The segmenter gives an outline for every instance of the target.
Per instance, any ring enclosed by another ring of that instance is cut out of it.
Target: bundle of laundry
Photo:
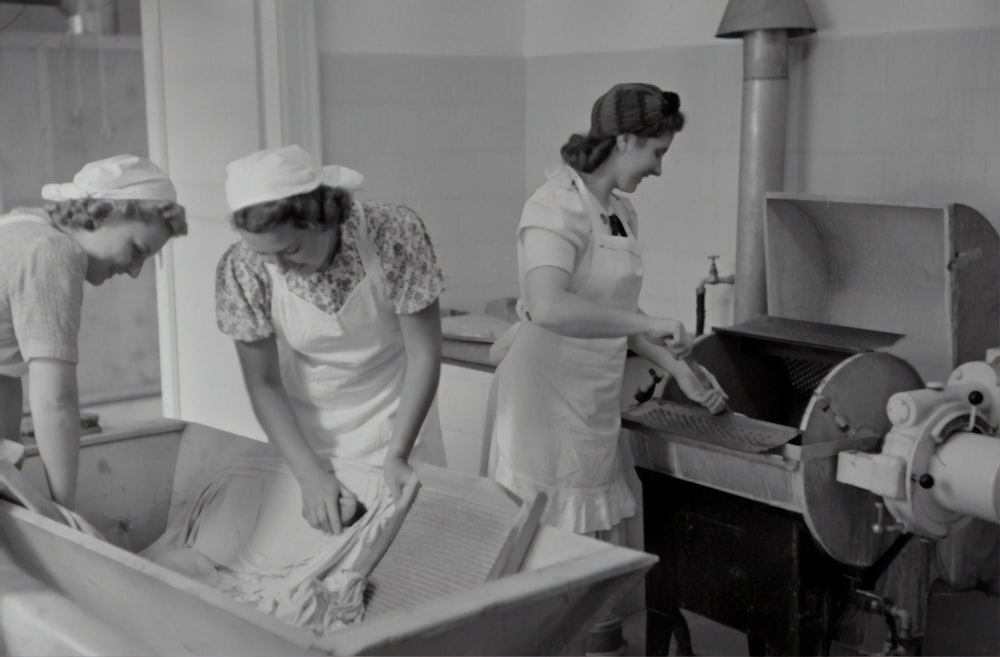
[[[296,626],[307,628],[320,634],[362,621],[364,614],[365,577],[352,568],[372,545],[394,512],[394,505],[380,468],[357,463],[329,459],[330,466],[344,489],[355,495],[366,512],[338,535],[312,528],[301,515],[301,492],[297,481],[280,456],[246,457],[235,462],[206,486],[190,510],[175,520],[164,534],[141,554],[148,559],[203,582],[241,602]]]

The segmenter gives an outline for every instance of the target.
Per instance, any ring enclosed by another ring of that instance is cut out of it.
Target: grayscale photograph
[[[578,655],[789,656],[1000,656],[1000,0],[0,0],[0,656]]]

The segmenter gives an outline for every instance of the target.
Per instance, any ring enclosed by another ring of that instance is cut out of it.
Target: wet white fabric
[[[390,517],[393,507],[382,469],[401,395],[405,360],[399,321],[387,296],[384,276],[362,210],[358,244],[367,274],[334,317],[289,292],[277,270],[269,270],[272,283],[272,317],[276,330],[283,383],[303,432],[318,455],[325,458],[340,482],[368,508],[367,514],[337,536],[311,528],[302,516],[301,492],[297,481],[279,455],[240,460],[202,491],[194,508],[145,552],[149,558],[192,576],[283,620],[321,632],[361,618],[355,609],[360,585],[350,570]],[[412,457],[443,466],[443,445],[435,411],[428,415]]]
[[[164,566],[200,580],[238,600],[289,623],[322,633],[361,619],[356,588],[359,577],[350,569],[383,528],[394,508],[380,468],[333,461],[329,464],[343,486],[369,509],[363,518],[337,536],[327,534],[310,526],[301,515],[301,491],[297,481],[278,454],[270,458],[240,459],[203,489],[191,512],[144,552],[144,556]]]
[[[173,183],[160,168],[147,159],[132,155],[124,154],[88,163],[75,175],[72,182],[46,184],[41,191],[42,198],[51,201],[64,201],[88,198],[123,200],[176,201],[177,197]]]
[[[561,336],[524,319],[502,341],[511,345],[498,369],[497,415],[494,435],[497,445],[496,480],[526,499],[543,490],[549,499],[542,521],[580,534],[606,530],[636,513],[636,501],[629,484],[635,476],[629,446],[620,436],[620,402],[627,338],[584,339]],[[567,167],[551,175],[574,175],[581,198],[590,211],[592,256],[586,277],[571,284],[574,292],[585,299],[609,307],[636,312],[643,273],[640,248],[629,225],[624,236],[609,236],[603,229],[597,204],[578,175]],[[625,215],[612,196],[612,211]]]
[[[257,151],[227,164],[227,177],[225,188],[228,206],[231,212],[257,204],[281,199],[313,191],[322,184],[345,189],[352,192],[361,189],[364,181],[362,174],[346,167],[332,165],[320,168],[315,166],[309,154],[296,144],[282,147]]]

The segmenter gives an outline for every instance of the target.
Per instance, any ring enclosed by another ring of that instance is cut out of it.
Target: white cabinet
[[[444,363],[442,367],[437,399],[441,426],[448,467],[471,474],[485,474],[484,455],[488,445],[483,441],[489,393],[493,375],[492,371]]]

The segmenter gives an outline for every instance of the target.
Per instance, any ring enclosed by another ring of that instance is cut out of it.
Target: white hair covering
[[[296,144],[277,148],[258,151],[230,162],[227,166],[227,177],[225,188],[228,206],[231,212],[260,203],[277,200],[296,195],[311,192],[321,185],[343,188],[351,192],[361,189],[364,181],[362,174],[349,168],[333,165],[320,168],[315,166],[309,154]]]
[[[42,199],[56,202],[88,198],[118,200],[177,201],[176,189],[168,176],[157,166],[147,159],[127,154],[123,154],[88,163],[75,175],[72,182],[45,184],[41,191]]]

